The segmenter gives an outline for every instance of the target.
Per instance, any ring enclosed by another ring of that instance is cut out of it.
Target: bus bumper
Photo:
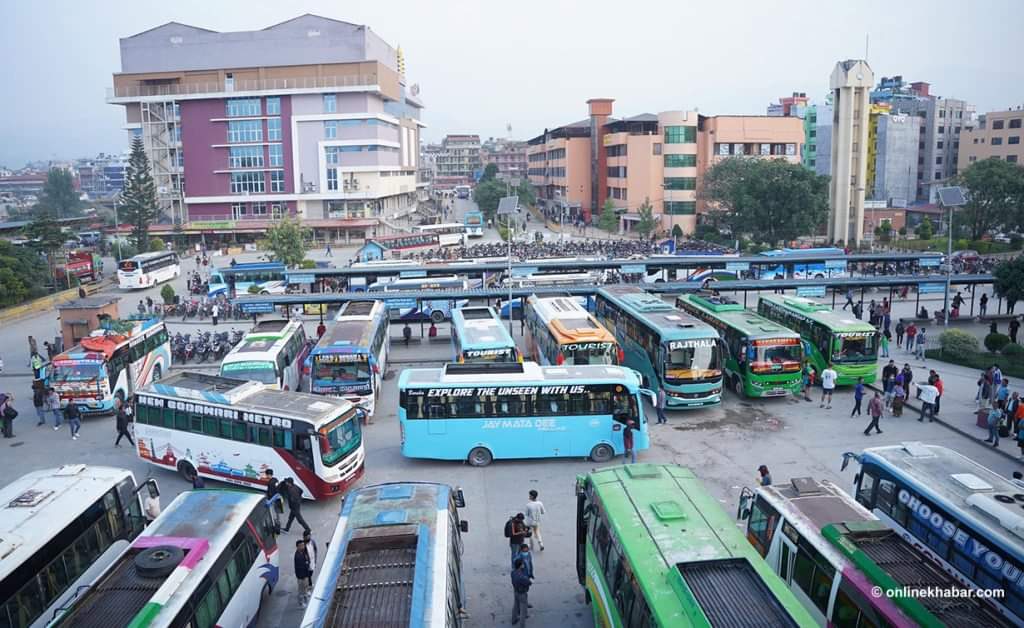
[[[83,416],[90,415],[112,414],[114,411],[113,400],[100,400],[89,398],[83,398],[79,397],[71,398],[61,397],[61,404],[62,408],[66,408],[69,402],[73,400],[80,412]]]
[[[836,382],[837,386],[850,386],[855,385],[860,377],[863,377],[865,385],[872,383],[876,380],[878,367],[876,363],[872,363],[865,365],[846,365],[836,368],[838,377]]]
[[[692,393],[674,392],[666,391],[666,405],[668,409],[686,409],[717,405],[721,403],[721,387],[719,386],[708,391]]]

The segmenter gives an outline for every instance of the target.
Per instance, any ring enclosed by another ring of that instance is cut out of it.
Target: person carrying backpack
[[[517,514],[509,518],[505,525],[504,534],[509,541],[510,549],[510,557],[513,561],[519,552],[523,542],[530,534],[525,522],[525,516],[522,512]]]

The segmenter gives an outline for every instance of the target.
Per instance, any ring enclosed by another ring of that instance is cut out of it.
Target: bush
[[[253,283],[255,284],[250,285],[248,289],[248,293],[251,294],[259,294],[261,289],[259,285],[260,284]]]
[[[176,294],[174,288],[169,284],[165,284],[161,289],[160,294],[163,301],[165,305],[170,305],[174,303],[174,299]]]
[[[1010,339],[1007,335],[999,333],[989,333],[984,339],[984,345],[991,353],[996,353],[1003,349],[1006,345],[1010,343]]]
[[[315,261],[307,259],[303,259],[299,266],[300,269],[313,269],[317,267]]]
[[[149,251],[154,252],[162,251],[166,250],[166,246],[164,240],[158,237],[150,238],[149,247]]]
[[[1019,344],[1010,342],[1002,348],[1001,353],[1009,359],[1018,362],[1024,362],[1024,347]]]
[[[138,252],[133,245],[126,243],[122,243],[119,248],[116,244],[112,246],[114,254],[117,261],[130,258],[138,255]]]
[[[956,359],[967,359],[978,352],[978,340],[972,335],[960,329],[951,329],[940,334],[939,340],[943,355],[947,355]]]

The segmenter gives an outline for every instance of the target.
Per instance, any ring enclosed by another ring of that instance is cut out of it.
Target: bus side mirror
[[[160,492],[158,484],[156,480],[151,478],[146,481],[148,492],[150,497],[155,498],[160,497]]]
[[[465,520],[460,520],[460,531],[463,533],[468,533],[469,531],[469,522]]]
[[[454,493],[454,502],[457,508],[463,508],[466,504],[463,491],[461,487],[457,487]]]

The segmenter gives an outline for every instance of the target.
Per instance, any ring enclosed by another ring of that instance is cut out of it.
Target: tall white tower
[[[833,97],[833,122],[831,156],[830,212],[828,235],[831,240],[850,245],[859,244],[863,238],[864,204],[867,167],[869,118],[869,97],[874,81],[873,73],[866,60],[847,60],[836,63],[830,81]]]

